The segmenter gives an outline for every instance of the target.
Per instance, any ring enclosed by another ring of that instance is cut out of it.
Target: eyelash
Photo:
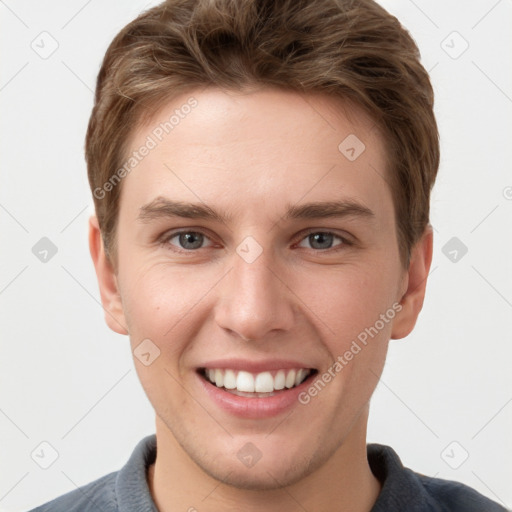
[[[176,253],[189,254],[197,252],[205,247],[201,247],[197,249],[181,249],[174,245],[170,244],[170,240],[182,234],[189,233],[200,234],[209,239],[211,238],[204,232],[200,230],[190,229],[180,230],[164,234],[163,237],[159,240],[162,246],[166,246]],[[312,251],[317,253],[332,252],[343,250],[344,247],[353,245],[353,242],[342,236],[330,231],[314,230],[309,230],[303,234],[297,243],[301,242],[313,234],[331,235],[341,241],[341,243],[330,248],[324,249],[309,249]]]

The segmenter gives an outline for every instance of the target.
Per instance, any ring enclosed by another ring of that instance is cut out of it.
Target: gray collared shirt
[[[457,482],[424,476],[404,467],[395,451],[387,446],[376,444],[367,444],[368,460],[372,471],[382,484],[381,492],[371,512],[506,512],[506,509],[467,486]],[[113,472],[34,509],[30,512],[158,512],[150,493],[147,481],[147,469],[156,459],[156,434],[143,438],[135,448],[129,460],[121,470]]]

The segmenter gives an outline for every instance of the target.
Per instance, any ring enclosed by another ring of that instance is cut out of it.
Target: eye
[[[167,234],[161,240],[162,244],[177,252],[193,252],[199,249],[210,247],[214,245],[207,235],[199,231],[183,230]],[[319,251],[339,248],[340,250],[343,246],[352,245],[348,240],[331,232],[321,231],[317,231],[308,233],[297,245],[300,247],[308,248],[306,244],[310,244],[309,248],[313,249]],[[209,245],[204,244],[209,242]]]
[[[171,233],[165,237],[161,242],[165,244],[169,244],[177,248],[178,252],[181,250],[186,251],[193,251],[197,249],[203,248],[203,244],[206,240],[210,240],[207,236],[200,232],[192,231],[181,231],[177,232]],[[177,240],[174,242],[172,241]]]
[[[319,232],[311,232],[304,238],[301,241],[298,245],[301,247],[304,247],[303,243],[308,241],[313,249],[324,250],[333,248],[333,243],[336,238],[341,242],[334,246],[345,245],[350,245],[347,241],[340,236],[333,234],[335,233],[318,231]]]

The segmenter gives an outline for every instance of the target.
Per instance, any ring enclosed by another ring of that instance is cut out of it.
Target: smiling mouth
[[[298,386],[318,373],[316,369],[308,368],[284,369],[254,373],[241,370],[237,370],[220,368],[199,368],[198,372],[201,377],[211,384],[225,391],[238,396],[253,398],[261,398],[270,397],[286,391]]]

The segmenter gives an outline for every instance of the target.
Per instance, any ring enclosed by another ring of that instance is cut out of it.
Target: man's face
[[[120,295],[118,320],[127,326],[133,351],[145,340],[143,362],[135,358],[138,375],[157,415],[158,437],[189,456],[205,473],[235,486],[262,489],[292,483],[320,467],[349,440],[365,437],[368,403],[382,370],[389,340],[401,315],[399,304],[407,288],[407,274],[400,262],[392,198],[386,175],[384,142],[375,125],[358,108],[347,108],[332,98],[266,89],[244,94],[208,89],[174,99],[132,137],[131,150],[142,147],[150,135],[157,143],[123,181],[117,232],[117,285]],[[192,97],[198,102],[159,142],[153,131]],[[190,204],[215,212],[217,216],[193,216]],[[191,215],[177,217],[174,202],[179,202]],[[255,385],[265,394],[225,389],[224,385],[248,390]],[[302,370],[296,380],[307,379],[296,387],[292,370]],[[310,203],[338,203],[329,205],[304,208]]]

